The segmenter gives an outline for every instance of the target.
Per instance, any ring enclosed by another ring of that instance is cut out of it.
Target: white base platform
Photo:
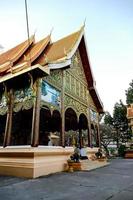
[[[71,154],[73,154],[73,147],[68,147],[62,148],[64,147],[46,146],[41,146],[34,148],[33,148],[29,146],[11,146],[4,148],[0,147],[0,175],[9,175],[21,177],[34,178],[41,176],[46,175],[53,173],[64,171],[68,170],[68,166],[67,161],[70,157]],[[97,148],[88,148],[86,149],[87,153],[87,156],[90,158],[97,150]],[[99,163],[99,165],[94,161],[90,161],[93,162],[93,166],[88,163],[87,165],[86,163],[86,168],[88,165],[88,169],[100,167],[103,163]],[[84,163],[84,167],[85,169],[85,165]]]

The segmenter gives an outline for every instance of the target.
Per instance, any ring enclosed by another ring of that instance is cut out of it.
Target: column
[[[90,136],[91,132],[90,134],[90,129],[89,126],[87,131],[88,133],[88,147],[91,147],[91,134]]]
[[[98,143],[99,147],[101,147],[101,143],[100,134],[99,121],[99,113],[98,115],[98,126],[97,131]]]
[[[83,129],[79,128],[79,145],[81,149],[83,145],[82,142],[82,130]]]
[[[41,80],[39,77],[36,81],[36,97],[33,109],[32,127],[31,140],[31,146],[33,147],[37,147],[39,143],[39,133],[40,117],[40,110],[41,94]]]
[[[10,89],[8,97],[9,98],[8,103],[8,109],[6,123],[4,138],[3,147],[5,147],[9,145],[10,145],[11,137],[12,123],[13,110],[14,98],[13,89]]]
[[[64,148],[65,144],[65,108],[64,104],[65,92],[65,70],[62,70],[62,83],[61,98],[61,119],[62,117],[61,124],[61,144]]]
[[[89,91],[87,91],[88,99],[87,97],[88,105],[87,111],[88,121],[88,147],[91,147],[92,145],[92,139],[91,134],[92,136],[91,130],[91,126],[90,113],[90,107],[89,96],[89,94],[90,96]]]

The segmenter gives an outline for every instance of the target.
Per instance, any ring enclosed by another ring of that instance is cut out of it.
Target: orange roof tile
[[[0,56],[0,65],[3,64],[8,61],[15,62],[19,59],[28,48],[29,47],[29,43],[30,41],[30,44],[34,43],[35,37],[34,39],[34,35],[32,36],[31,36],[29,41],[28,40],[27,40],[13,48],[9,50],[4,53],[3,52]]]
[[[3,75],[7,70],[11,68],[13,64],[11,63],[13,62],[8,61],[4,63],[5,64],[0,65],[0,75]]]
[[[45,53],[47,58],[49,62],[56,61],[66,56],[73,48],[79,38],[79,37],[81,33],[82,29],[80,29],[80,30],[72,34],[57,41],[50,45],[46,53]]]
[[[26,61],[30,61],[31,63],[35,61],[45,49],[46,48],[49,43],[50,45],[51,38],[49,34],[47,37],[34,44],[28,49],[24,55],[20,60],[19,63],[25,62]]]

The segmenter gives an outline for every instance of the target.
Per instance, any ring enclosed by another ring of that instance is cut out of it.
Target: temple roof
[[[46,53],[47,57],[50,62],[52,62],[56,61],[56,62],[61,59],[66,58],[67,54],[71,52],[75,45],[78,40],[81,33],[81,29],[80,31],[78,31],[66,37],[55,42],[50,45],[48,51]]]
[[[25,61],[30,61],[32,63],[40,56],[47,46],[48,45],[50,44],[51,38],[49,34],[47,37],[43,39],[38,42],[33,44],[26,52],[22,58],[20,59],[19,63],[21,63]]]
[[[31,36],[30,39],[20,44],[4,53],[0,55],[0,74],[1,78],[0,82],[2,82],[21,74],[21,73],[25,73],[30,70],[31,70],[30,66],[32,65],[32,69],[38,67],[39,67],[40,70],[44,70],[48,68],[51,69],[55,69],[62,68],[70,66],[72,57],[78,48],[80,53],[81,58],[88,85],[89,90],[93,100],[99,112],[103,113],[103,106],[98,94],[95,86],[95,82],[90,64],[87,50],[87,46],[85,40],[84,31],[84,27],[80,27],[82,28],[78,31],[69,35],[69,36],[63,38],[57,41],[52,43],[51,40],[51,35],[49,35],[43,39],[36,43],[35,44],[35,40],[34,36]]]
[[[30,39],[25,41],[13,48],[1,54],[0,55],[0,65],[5,63],[9,61],[12,62],[16,62],[25,52],[29,47],[29,46],[35,42],[35,38],[34,35],[30,37]]]
[[[59,63],[66,60],[68,55],[73,49],[77,41],[78,41],[82,31],[82,27],[80,30],[74,33],[72,33],[72,34],[57,41],[50,44],[46,50],[44,54],[43,54],[39,57],[38,58],[36,62],[37,63],[42,64],[40,65],[44,65],[48,63]]]

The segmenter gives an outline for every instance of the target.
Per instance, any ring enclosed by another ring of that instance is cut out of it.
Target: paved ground
[[[112,160],[110,165],[102,168],[87,172],[61,173],[56,174],[45,177],[30,180],[11,177],[6,177],[0,176],[0,200],[133,200],[133,160],[115,159]]]

